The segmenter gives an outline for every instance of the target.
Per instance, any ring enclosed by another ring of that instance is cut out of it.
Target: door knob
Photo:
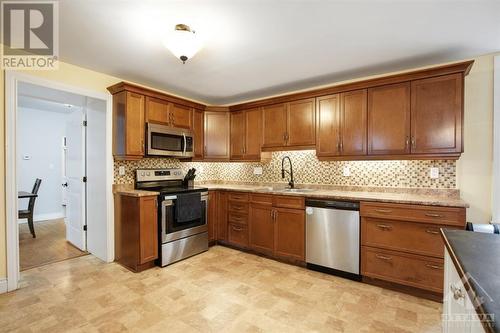
[[[68,183],[66,182],[61,185],[64,187],[68,187]]]

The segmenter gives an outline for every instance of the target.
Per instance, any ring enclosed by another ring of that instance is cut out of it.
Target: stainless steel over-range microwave
[[[181,158],[186,158],[193,157],[194,154],[193,149],[193,132],[189,130],[174,128],[162,125],[150,123],[147,123],[146,135],[147,141],[147,155],[152,156],[167,156]]]

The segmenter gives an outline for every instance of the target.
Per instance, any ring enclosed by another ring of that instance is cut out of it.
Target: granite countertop
[[[410,191],[406,192],[402,190],[395,192],[384,191],[383,189],[355,190],[350,187],[344,189],[332,186],[330,189],[325,186],[320,186],[311,192],[303,193],[284,192],[277,190],[272,190],[269,186],[261,185],[239,184],[204,183],[199,185],[207,188],[210,190],[221,190],[262,193],[301,196],[311,198],[318,198],[343,200],[366,201],[411,204],[457,207],[470,207],[467,203],[460,198],[458,194],[452,196],[448,190],[434,190]]]
[[[123,195],[138,197],[151,196],[156,196],[160,194],[159,192],[154,191],[138,190],[134,189],[134,188],[133,184],[114,184],[113,187],[113,193]]]
[[[442,233],[445,244],[464,285],[467,290],[471,300],[480,300],[481,305],[476,308],[476,312],[480,315],[492,316],[493,321],[491,325],[483,325],[486,330],[490,332],[500,332],[500,328],[496,323],[496,318],[500,318],[500,256],[496,255],[500,252],[500,235],[474,232],[459,230],[448,230],[444,229]]]

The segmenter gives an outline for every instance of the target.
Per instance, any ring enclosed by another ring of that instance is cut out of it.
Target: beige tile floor
[[[0,332],[9,332],[239,332],[441,332],[440,320],[441,304],[430,301],[288,265],[216,245],[207,252],[162,269],[154,268],[141,273],[132,273],[117,264],[106,264],[92,256],[85,256],[28,270],[22,273],[22,288],[16,292],[0,295]]]

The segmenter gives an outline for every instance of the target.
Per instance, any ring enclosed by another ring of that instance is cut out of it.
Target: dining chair
[[[23,219],[27,219],[28,221],[28,225],[33,238],[37,238],[35,233],[33,220],[34,208],[36,197],[30,197],[28,205],[28,209],[24,210],[19,210],[18,213],[18,218]],[[32,192],[32,194],[37,194],[41,184],[42,180],[37,178],[34,185]]]

